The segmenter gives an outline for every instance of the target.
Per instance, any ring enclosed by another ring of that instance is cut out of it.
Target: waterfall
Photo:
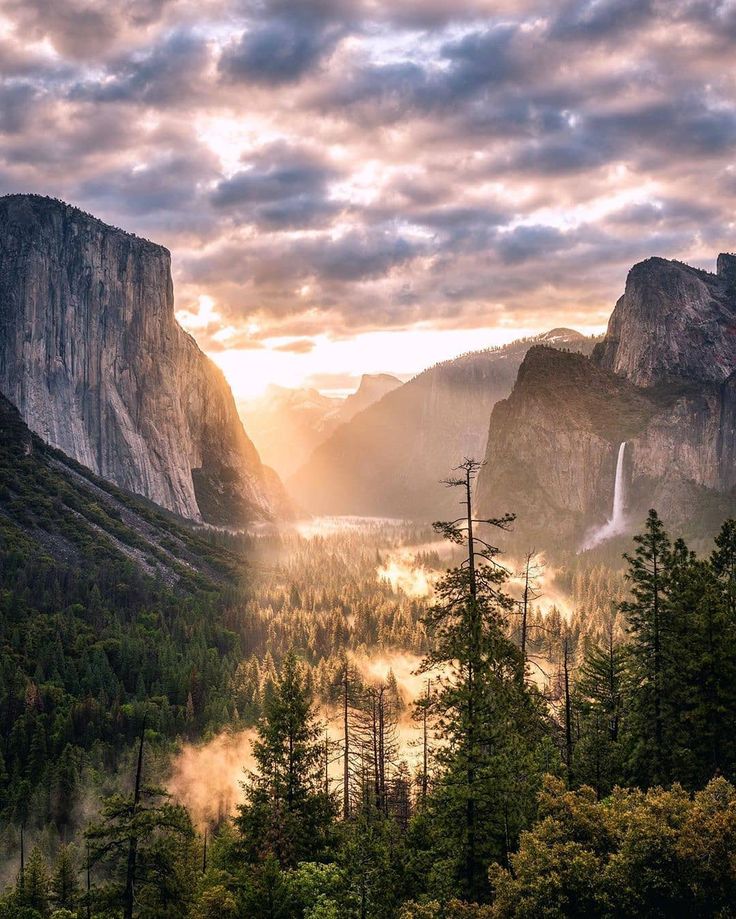
[[[615,532],[621,532],[624,524],[624,508],[625,504],[624,489],[624,459],[626,443],[625,441],[620,444],[618,453],[614,484],[614,493],[612,515],[610,520]]]
[[[619,445],[614,481],[614,492],[611,517],[604,524],[596,528],[589,533],[579,551],[588,550],[613,537],[624,533],[626,524],[625,511],[625,497],[624,464],[626,441]]]

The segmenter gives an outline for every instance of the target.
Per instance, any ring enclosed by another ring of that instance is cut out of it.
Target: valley
[[[545,808],[603,800],[680,788],[690,808],[705,794],[736,795],[725,776],[736,778],[732,720],[736,713],[736,532],[733,481],[734,256],[719,255],[715,274],[660,258],[634,265],[603,337],[563,328],[450,358],[403,382],[391,374],[365,374],[347,396],[270,386],[261,399],[237,405],[226,379],[176,322],[168,252],[53,199],[12,195],[0,200],[0,725],[0,855],[6,871],[0,919],[80,916],[133,919],[261,919],[428,919],[506,917],[533,834],[543,834]]]

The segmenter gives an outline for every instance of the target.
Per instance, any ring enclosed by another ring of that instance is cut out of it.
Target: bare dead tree
[[[519,606],[521,618],[520,629],[520,647],[522,663],[521,680],[526,678],[528,629],[528,620],[530,605],[541,596],[538,586],[538,576],[542,567],[535,563],[536,549],[531,549],[525,555],[523,571],[523,590]]]
[[[130,836],[126,872],[126,881],[123,902],[123,919],[133,919],[134,905],[134,891],[137,855],[137,834],[133,831]],[[146,722],[146,716],[144,716],[140,735],[132,810],[132,817],[134,818],[140,802],[143,765],[143,757]]]
[[[356,777],[359,788],[359,799],[363,807],[372,807],[384,814],[388,815],[388,787],[398,763],[400,745],[398,738],[398,700],[389,690],[385,683],[378,683],[364,688],[360,705],[354,709],[351,732],[355,743],[361,751],[359,771]]]

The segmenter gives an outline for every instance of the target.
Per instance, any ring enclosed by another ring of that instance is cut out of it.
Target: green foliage
[[[335,811],[334,802],[325,794],[321,769],[320,729],[316,722],[310,693],[306,685],[304,672],[295,654],[289,651],[285,658],[273,692],[264,704],[264,714],[257,727],[257,739],[252,748],[258,769],[250,774],[245,784],[246,802],[239,809],[237,824],[243,838],[243,847],[249,861],[254,863],[267,856],[274,856],[282,867],[296,867],[297,863],[325,856],[330,844],[331,821]]]
[[[599,798],[609,794],[622,775],[624,766],[624,747],[622,741],[622,726],[625,711],[626,655],[624,649],[615,643],[611,622],[605,646],[592,645],[588,648],[579,670],[574,701],[577,717],[577,733],[572,773],[573,782],[593,786]]]
[[[494,865],[490,874],[495,891],[493,917],[585,917],[607,919],[616,917],[731,916],[736,892],[736,865],[728,854],[736,832],[736,790],[722,777],[691,797],[677,784],[670,790],[654,788],[644,792],[617,789],[608,801],[598,802],[593,790],[585,787],[575,792],[566,791],[560,780],[548,779],[540,803],[540,822],[522,836],[519,852],[512,856],[510,870]]]
[[[628,618],[631,639],[629,654],[626,735],[629,753],[630,778],[642,787],[675,780],[691,788],[700,787],[717,772],[733,778],[736,767],[736,744],[732,728],[736,714],[736,618],[732,612],[732,577],[730,568],[734,551],[734,521],[727,521],[716,540],[716,550],[708,561],[698,560],[680,538],[671,544],[655,511],[650,512],[645,533],[635,538],[638,550],[629,560],[629,579],[632,585],[632,599],[621,606]]]
[[[142,500],[120,492],[33,437],[4,400],[0,399],[0,486],[3,509],[0,519],[0,820],[41,825],[51,821],[60,833],[74,828],[81,773],[93,752],[112,770],[138,732],[144,701],[157,697],[159,704],[150,707],[150,726],[162,736],[172,738],[184,732],[201,733],[231,719],[231,679],[241,655],[237,636],[230,627],[230,607],[240,594],[236,554],[209,544]]]
[[[158,788],[144,788],[140,801],[136,805],[132,796],[113,795],[104,802],[99,821],[87,830],[95,876],[104,878],[103,882],[95,885],[93,896],[95,908],[112,910],[122,902],[131,844],[136,852],[134,886],[138,915],[157,919],[187,917],[194,894],[195,874],[197,861],[192,823],[185,809],[171,802]]]
[[[64,909],[73,911],[78,903],[80,890],[78,878],[78,868],[74,851],[69,846],[63,845],[59,851],[51,880],[51,900],[57,912]]]
[[[436,602],[424,618],[432,644],[422,669],[439,671],[438,687],[431,702],[440,743],[436,758],[439,768],[427,806],[427,818],[436,824],[433,834],[435,858],[445,864],[444,879],[454,877],[457,883],[449,890],[473,900],[486,897],[485,868],[493,858],[505,857],[519,832],[533,816],[537,786],[545,767],[549,768],[551,748],[546,742],[546,723],[540,697],[523,681],[524,662],[509,636],[509,615],[515,604],[504,588],[509,573],[496,560],[497,550],[474,533],[471,509],[471,485],[479,464],[467,459],[460,468],[462,475],[446,484],[464,488],[466,521],[434,524],[437,530],[456,544],[466,541],[467,558],[459,567],[449,570],[436,587]],[[484,522],[504,529],[512,518]]]

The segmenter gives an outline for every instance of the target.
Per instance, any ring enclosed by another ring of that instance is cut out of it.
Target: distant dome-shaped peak
[[[566,340],[579,340],[585,337],[583,334],[575,330],[564,327],[559,327],[549,331],[540,336],[540,341],[555,341],[563,339]]]

